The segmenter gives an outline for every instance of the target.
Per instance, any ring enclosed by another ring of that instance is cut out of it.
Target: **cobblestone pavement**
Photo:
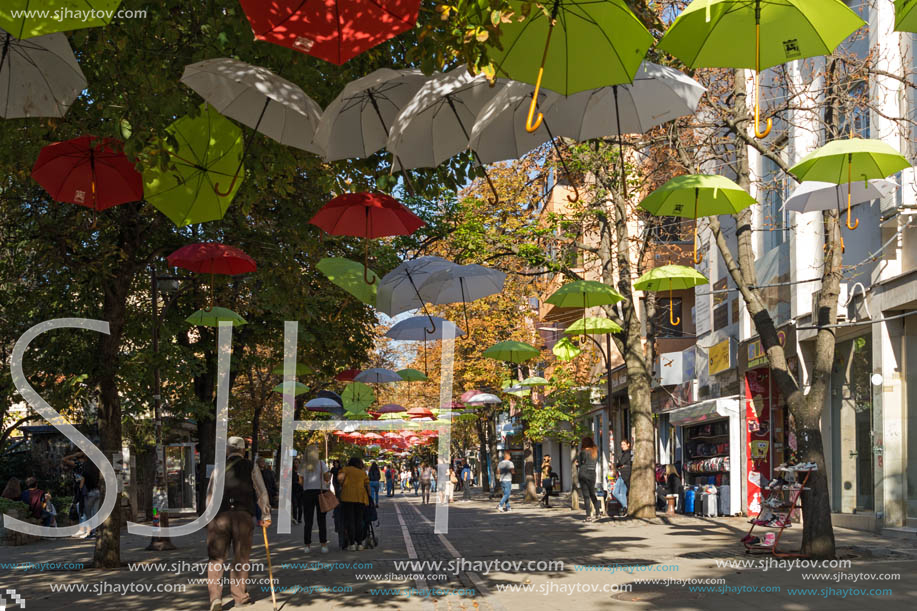
[[[279,536],[273,526],[269,534],[278,605],[282,609],[369,607],[376,609],[498,611],[554,609],[731,609],[803,611],[821,609],[840,611],[881,608],[885,611],[917,608],[917,543],[913,540],[882,538],[873,534],[837,529],[838,556],[850,566],[821,568],[766,564],[768,557],[747,556],[738,541],[748,529],[743,518],[705,519],[681,516],[644,521],[607,519],[598,523],[584,523],[582,512],[572,512],[560,498],[550,510],[514,498],[510,514],[495,511],[496,501],[477,494],[474,501],[441,507],[420,504],[420,497],[398,495],[393,499],[383,497],[376,534],[380,540],[379,548],[355,552],[341,551],[329,518],[330,554],[304,553],[302,527],[294,525],[290,534]],[[156,553],[144,551],[147,540],[122,533],[122,570],[108,571],[92,569],[10,570],[9,563],[89,563],[93,542],[73,539],[47,540],[27,546],[0,548],[0,593],[13,610],[7,589],[15,589],[29,611],[63,609],[207,609],[206,585],[188,582],[201,577],[193,563],[206,563],[205,531],[174,540],[178,550]],[[270,587],[264,582],[249,585],[254,611],[271,609]],[[251,563],[266,565],[250,575],[255,581],[267,579],[265,550],[261,533],[256,531]],[[448,511],[448,528],[436,532],[436,511]],[[784,536],[787,550],[799,544],[798,528]],[[233,608],[227,586],[224,596],[224,609]],[[62,587],[85,589],[81,591],[53,591]]]

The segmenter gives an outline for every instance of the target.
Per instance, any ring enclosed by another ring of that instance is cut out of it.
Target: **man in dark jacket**
[[[207,544],[209,561],[208,570],[208,590],[210,602],[210,611],[219,611],[222,607],[222,581],[225,563],[231,546],[234,560],[230,575],[230,591],[237,607],[252,603],[247,591],[250,554],[252,543],[253,519],[256,513],[256,504],[261,510],[261,519],[258,525],[269,526],[271,521],[271,508],[267,490],[261,475],[261,470],[244,457],[245,441],[239,437],[230,437],[227,441],[227,460],[223,496],[218,513],[208,525]],[[207,503],[209,507],[213,493],[214,479],[212,475],[208,486]]]
[[[262,456],[257,459],[257,465],[259,469],[268,494],[268,497],[272,505],[276,505],[278,491],[275,476],[273,470],[267,467],[265,459]]]
[[[617,465],[616,466],[620,475],[623,479],[629,490],[630,486],[630,481],[632,466],[632,460],[631,445],[629,440],[625,439],[621,441],[621,455]]]

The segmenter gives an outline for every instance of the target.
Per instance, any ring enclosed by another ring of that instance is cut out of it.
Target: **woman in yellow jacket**
[[[342,489],[340,497],[341,503],[342,518],[346,534],[347,549],[351,551],[364,549],[362,541],[364,510],[369,503],[369,480],[362,461],[359,457],[352,457],[338,475],[338,479]]]

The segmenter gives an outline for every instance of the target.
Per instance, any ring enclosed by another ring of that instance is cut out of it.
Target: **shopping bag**
[[[321,492],[318,497],[319,508],[321,513],[326,513],[332,510],[339,505],[339,501],[335,495],[330,491],[326,490]]]

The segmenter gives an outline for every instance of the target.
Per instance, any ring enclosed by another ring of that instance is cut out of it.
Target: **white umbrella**
[[[467,303],[501,292],[505,283],[506,273],[476,264],[457,265],[430,275],[419,288],[419,295],[424,301],[436,304],[462,303],[466,327],[468,328]]]
[[[185,67],[181,82],[196,92],[220,113],[249,127],[282,144],[310,152],[318,152],[312,141],[322,113],[320,106],[296,85],[264,68],[230,58],[214,58],[191,64]]]
[[[403,378],[396,372],[392,370],[384,368],[370,368],[360,373],[354,377],[354,381],[366,383],[385,383],[402,382]]]
[[[384,334],[389,338],[401,341],[423,341],[424,362],[425,374],[427,370],[426,351],[426,340],[441,340],[443,336],[442,327],[445,322],[452,322],[436,316],[425,317],[420,315],[400,321]],[[455,325],[454,332],[454,337],[460,337],[466,333]],[[432,330],[429,328],[432,323]]]
[[[0,30],[0,39],[2,46],[0,53],[0,117],[7,119],[37,117],[63,117],[73,102],[87,86],[87,81],[78,64],[66,36],[58,33],[22,40],[18,40],[4,30]]]
[[[848,185],[814,181],[806,181],[797,186],[784,204],[784,208],[789,211],[800,212],[807,212],[840,209],[842,199],[846,200]],[[857,204],[893,195],[898,186],[894,181],[886,179],[874,179],[865,183],[860,181],[850,183],[851,204]]]
[[[397,70],[381,68],[363,77],[348,83],[338,96],[331,102],[322,114],[320,123],[315,133],[314,143],[326,160],[368,157],[384,147],[389,135],[389,130],[405,106],[411,101],[428,78],[418,70]]]
[[[324,397],[317,397],[305,403],[305,407],[310,411],[330,413],[342,413],[343,411],[341,405],[332,399]]]
[[[419,286],[424,283],[431,274],[452,267],[454,264],[442,258],[434,256],[425,256],[403,262],[381,279],[377,289],[376,307],[385,314],[392,316],[415,308],[426,307],[418,292]]]
[[[479,393],[469,399],[466,403],[471,404],[501,404],[502,400],[494,394],[488,393]]]
[[[466,66],[462,65],[449,72],[434,75],[422,86],[414,97],[398,116],[390,130],[386,148],[398,157],[404,168],[415,168],[436,167],[467,148],[475,119],[483,108],[499,90],[500,85],[492,86],[483,73],[471,77]],[[485,171],[485,176],[496,198],[496,191]],[[478,162],[483,168],[483,164],[478,158]]]

